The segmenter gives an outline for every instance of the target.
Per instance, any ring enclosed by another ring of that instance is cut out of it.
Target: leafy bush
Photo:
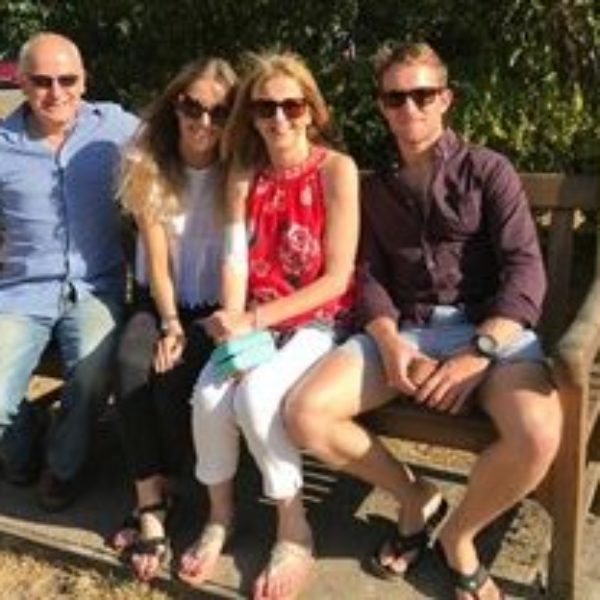
[[[44,28],[63,32],[79,43],[91,74],[90,95],[115,98],[136,109],[144,105],[182,63],[200,54],[218,54],[235,61],[242,51],[277,45],[293,49],[306,57],[333,108],[347,145],[362,166],[374,165],[381,154],[386,134],[373,103],[370,58],[380,43],[388,38],[401,41],[425,39],[438,49],[449,64],[457,97],[452,119],[457,129],[474,141],[487,144],[510,155],[522,170],[597,171],[600,166],[600,103],[596,100],[600,69],[600,18],[594,14],[594,0],[497,0],[493,3],[474,0],[423,0],[416,2],[397,0],[330,0],[326,2],[283,2],[275,0],[181,0],[170,5],[158,0],[17,0],[0,2],[0,39],[6,40],[0,54],[15,54],[20,44],[33,32]]]

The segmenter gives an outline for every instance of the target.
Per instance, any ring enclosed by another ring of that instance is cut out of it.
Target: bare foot
[[[178,573],[179,578],[193,587],[199,587],[212,576],[224,546],[230,534],[230,530],[224,525],[220,523],[210,523],[205,526],[200,537],[191,547],[186,550],[181,559],[180,566]]]
[[[311,545],[303,545],[288,541],[279,541],[274,545],[268,564],[254,583],[253,600],[294,600],[306,585],[314,565],[314,559]]]

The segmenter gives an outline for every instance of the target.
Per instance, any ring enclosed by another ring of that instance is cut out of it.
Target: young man
[[[106,393],[105,381],[122,302],[124,278],[114,180],[121,145],[134,131],[137,119],[113,104],[94,104],[83,101],[86,77],[79,51],[71,41],[54,33],[39,33],[21,48],[19,81],[26,100],[0,126],[0,370],[0,426],[1,456],[9,481],[24,483],[36,476],[30,403],[22,403],[29,378],[50,338],[56,339],[64,362],[65,384],[58,416],[49,432],[45,471],[40,484],[40,501],[46,509],[60,509],[74,498],[76,481],[87,455],[89,433],[95,403]]]
[[[444,512],[445,503],[434,486],[418,479],[386,451],[381,442],[352,420],[356,415],[385,404],[400,392],[417,403],[453,415],[475,402],[492,418],[500,438],[481,454],[472,471],[465,497],[440,530],[439,540],[448,565],[453,573],[457,598],[499,598],[502,594],[479,562],[473,538],[496,517],[516,503],[539,484],[553,460],[560,441],[561,413],[557,395],[548,379],[538,339],[532,329],[539,316],[546,282],[534,224],[517,174],[506,159],[490,150],[465,143],[443,123],[452,102],[445,65],[428,45],[418,44],[379,52],[376,64],[379,108],[394,139],[398,163],[365,179],[362,192],[363,222],[361,261],[362,281],[359,308],[368,335],[358,335],[330,355],[288,399],[286,421],[294,439],[324,461],[391,492],[399,503],[398,531],[373,558],[374,569],[382,576],[402,575],[426,547],[428,526]]]

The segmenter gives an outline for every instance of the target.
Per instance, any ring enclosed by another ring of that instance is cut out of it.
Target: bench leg
[[[560,449],[549,477],[550,492],[547,507],[553,522],[552,535],[552,544],[548,568],[549,597],[564,600],[573,600],[578,597],[577,588],[579,577],[582,535],[585,516],[584,512],[585,452],[586,447],[583,408],[587,399],[586,395],[561,390],[561,402],[563,407],[564,425],[563,436]]]

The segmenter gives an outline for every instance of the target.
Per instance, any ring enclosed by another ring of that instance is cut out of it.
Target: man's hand
[[[185,336],[182,330],[178,331],[173,330],[167,332],[157,341],[154,356],[154,368],[157,373],[163,373],[171,369],[181,358],[186,342]]]
[[[417,388],[413,379],[414,372],[414,366],[416,362],[427,358],[411,345],[403,339],[399,334],[392,336],[388,336],[377,341],[378,347],[383,361],[385,374],[388,385],[397,389],[402,393],[406,395],[412,395],[416,392]]]
[[[484,378],[486,370],[490,363],[489,359],[475,354],[472,350],[466,349],[459,352],[440,364],[433,374],[424,381],[418,388],[415,394],[416,401],[436,410],[457,414],[462,410],[469,396]]]
[[[253,317],[251,313],[245,312],[218,310],[202,321],[202,325],[209,336],[218,344],[231,338],[239,336],[248,332],[253,328]]]

